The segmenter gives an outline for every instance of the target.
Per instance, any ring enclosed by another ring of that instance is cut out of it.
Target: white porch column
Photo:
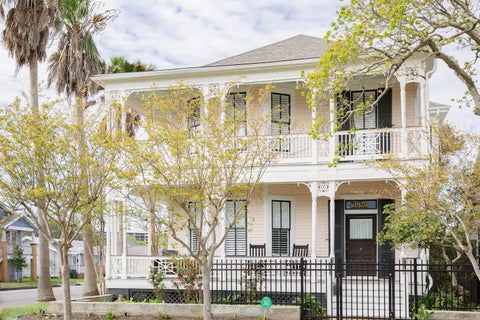
[[[428,148],[427,132],[428,126],[428,105],[426,87],[426,81],[422,79],[419,83],[420,89],[420,106],[421,126],[422,130],[421,135],[421,152],[422,154],[426,154],[428,152],[427,148]]]
[[[110,271],[111,265],[112,243],[112,211],[108,212],[105,221],[106,242],[105,255],[105,276],[106,280],[111,278],[111,273]],[[111,194],[107,194],[107,202],[109,203],[113,203]]]
[[[151,212],[148,216],[147,225],[147,254],[148,256],[152,256],[152,248],[153,236],[152,238],[154,227],[153,229],[152,223]]]
[[[401,139],[401,150],[402,157],[406,158],[408,155],[407,133],[406,130],[407,123],[406,118],[406,83],[405,79],[400,79],[400,91],[401,113],[401,122],[402,126]]]
[[[315,126],[317,119],[317,93],[315,88],[312,94],[312,100],[311,111],[312,109],[311,116],[312,128],[315,128]],[[318,144],[317,139],[311,139],[312,147],[312,163],[317,164],[318,164]]]
[[[122,203],[121,209],[122,209],[121,213],[121,217],[123,225],[122,232],[123,230],[122,237],[122,279],[127,279],[128,276],[127,267],[128,243],[127,240],[127,223],[126,212],[126,208],[124,200],[120,203]]]
[[[334,98],[330,98],[329,102],[330,120],[330,132],[332,136],[330,137],[329,142],[329,150],[331,162],[332,162],[335,157],[336,142],[335,137],[334,131],[335,129],[335,102]]]
[[[224,209],[220,215],[220,228],[222,228],[222,231],[219,233],[222,234],[226,230],[227,226],[226,212],[225,207]],[[220,255],[221,259],[225,259],[226,255],[225,250],[225,241],[223,241],[223,242],[219,248],[220,252]],[[248,246],[248,242],[247,245]],[[248,247],[247,248],[248,251]]]
[[[335,228],[335,188],[333,188],[333,192],[332,190],[329,198],[330,202],[329,201],[330,226],[329,224],[330,232],[329,243],[330,247],[329,252],[330,250],[330,254],[329,259],[335,258]]]
[[[314,259],[316,258],[316,247],[317,225],[317,211],[318,189],[318,182],[311,182],[310,184],[310,188],[312,200],[312,208],[311,217],[312,229],[311,227],[312,232],[311,239],[311,258]]]

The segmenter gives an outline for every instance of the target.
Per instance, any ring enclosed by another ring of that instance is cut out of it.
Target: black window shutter
[[[394,262],[395,256],[394,250],[388,242],[384,244],[378,245],[378,251],[379,263],[382,264],[379,271],[379,277],[387,277],[389,272],[388,266],[392,266]],[[378,211],[377,220],[378,230],[382,231],[384,227],[385,218],[389,215],[383,213],[384,205],[396,203],[393,199],[378,199]]]
[[[342,269],[343,258],[345,250],[344,235],[344,200],[335,200],[335,228],[334,243],[335,263],[337,272],[340,272]]]
[[[391,128],[392,126],[392,92],[391,88],[389,88],[378,104],[378,128]]]

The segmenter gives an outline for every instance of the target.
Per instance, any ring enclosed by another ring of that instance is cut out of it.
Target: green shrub
[[[427,310],[425,305],[423,304],[421,304],[418,309],[418,311],[417,313],[413,315],[414,319],[419,320],[426,320],[430,318],[433,314],[433,312]]]
[[[111,320],[115,318],[115,314],[112,310],[110,313],[109,311],[106,315],[106,318],[107,320]]]
[[[309,316],[315,317],[316,316],[323,316],[327,314],[327,312],[326,308],[322,305],[320,301],[317,300],[315,296],[310,293],[307,293],[304,298],[303,305],[304,308]],[[302,304],[301,303],[301,297],[296,297],[293,302],[298,305]]]
[[[164,272],[158,268],[152,267],[147,278],[153,287],[156,296],[156,300],[162,300],[163,298],[164,290],[165,286],[164,282],[165,276]]]
[[[158,312],[158,315],[159,319],[171,319],[171,315],[166,312]]]

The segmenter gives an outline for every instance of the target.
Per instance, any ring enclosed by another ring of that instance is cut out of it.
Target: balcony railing
[[[364,161],[385,158],[389,156],[397,156],[404,159],[417,159],[428,153],[428,149],[427,136],[420,126],[415,128],[397,129],[383,129],[361,130],[352,132],[342,131],[336,132],[330,137],[325,138],[320,135],[318,139],[314,139],[308,134],[296,134],[274,135],[264,136],[267,141],[270,151],[275,153],[274,157],[277,164],[286,164],[305,163],[314,164],[331,163],[336,157],[341,161]],[[145,141],[143,135],[141,141]]]
[[[330,162],[337,157],[342,161],[363,161],[384,158],[388,156],[396,156],[407,159],[420,158],[422,154],[426,154],[427,148],[426,138],[421,128],[408,128],[404,130],[398,129],[360,130],[353,132],[341,131],[334,133],[333,137],[326,139],[320,138],[315,140],[307,134],[295,134],[271,136],[267,136],[268,141],[280,164],[300,162],[309,163],[326,163]]]

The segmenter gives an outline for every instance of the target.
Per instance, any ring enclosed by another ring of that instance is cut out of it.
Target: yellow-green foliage
[[[480,227],[480,165],[476,157],[480,143],[479,135],[456,132],[448,127],[434,128],[432,138],[435,147],[429,160],[412,163],[398,159],[392,159],[375,164],[391,173],[404,192],[404,200],[403,204],[386,208],[389,215],[386,219],[386,231],[381,236],[381,241],[390,241],[397,245],[409,243],[426,248],[434,245],[446,248],[452,248],[458,253],[467,257],[474,267],[478,277],[480,278],[476,256],[476,247],[473,243]]]
[[[271,89],[265,88],[246,98],[248,105],[247,112],[233,108],[233,103],[226,97],[230,88],[223,90],[214,87],[205,97],[195,88],[181,83],[164,91],[144,97],[142,121],[142,126],[149,138],[147,141],[139,141],[132,137],[125,137],[123,146],[127,156],[128,172],[123,175],[149,187],[136,190],[141,197],[160,199],[169,205],[168,216],[163,217],[161,223],[176,240],[189,250],[191,250],[181,231],[193,227],[197,235],[199,250],[190,254],[197,256],[213,250],[207,243],[213,239],[218,243],[223,241],[225,230],[218,231],[226,201],[230,199],[241,199],[249,203],[253,198],[266,167],[275,157],[271,142],[263,136],[268,133],[270,115],[264,115],[262,108],[263,96]],[[244,210],[239,210],[232,217],[228,229],[244,217]],[[246,129],[248,136],[239,136],[240,129]],[[195,212],[191,209],[190,202],[196,202]]]
[[[410,0],[362,0],[348,1],[342,0],[343,4],[339,10],[337,19],[326,36],[328,47],[325,53],[321,58],[315,71],[307,75],[308,80],[307,87],[311,89],[308,102],[312,103],[321,98],[327,100],[341,94],[345,90],[366,88],[377,89],[371,87],[371,81],[377,76],[378,85],[387,88],[397,81],[397,71],[404,68],[401,74],[416,77],[418,70],[404,64],[411,58],[418,58],[425,61],[428,56],[438,59],[453,71],[451,75],[459,78],[466,86],[467,91],[460,102],[465,105],[473,102],[475,106],[475,114],[480,115],[480,96],[476,80],[476,58],[479,52],[480,40],[478,36],[480,29],[479,21],[480,3],[476,1]],[[348,117],[357,109],[361,110],[369,106],[360,104],[354,108],[348,104],[344,110],[337,109],[337,113],[346,112]],[[334,126],[337,131],[345,119],[337,115]],[[319,115],[319,124],[328,115]],[[419,82],[425,76],[420,72]],[[318,129],[313,131],[314,136],[318,133]],[[456,55],[461,56],[461,63]],[[374,103],[379,101],[379,97]]]

